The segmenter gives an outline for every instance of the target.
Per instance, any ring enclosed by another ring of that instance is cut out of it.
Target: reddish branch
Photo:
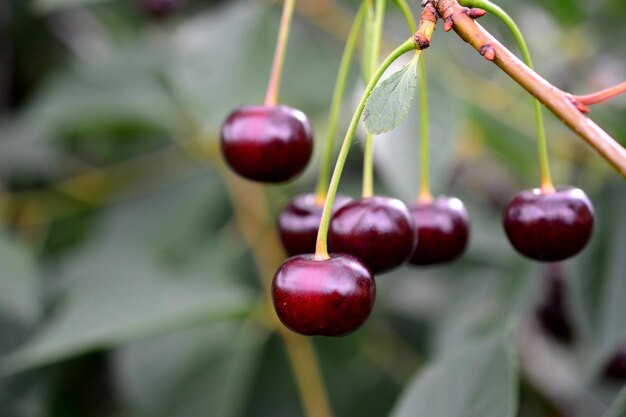
[[[620,84],[597,92],[585,95],[580,95],[572,96],[572,99],[576,101],[579,105],[583,107],[582,111],[588,112],[589,110],[586,106],[597,104],[606,101],[610,99],[626,92],[626,81]]]
[[[424,7],[417,30],[413,36],[416,47],[420,50],[426,49],[430,46],[430,42],[435,29],[438,17],[437,11],[433,5],[428,2]]]
[[[448,29],[453,28],[460,37],[471,45],[487,59],[493,62],[519,84],[540,101],[620,172],[626,178],[626,150],[609,135],[581,112],[581,108],[595,99],[606,99],[598,94],[587,96],[573,96],[552,85],[528,67],[488,32],[474,20],[467,8],[463,7],[455,0],[430,0],[429,4],[433,5],[444,20]]]

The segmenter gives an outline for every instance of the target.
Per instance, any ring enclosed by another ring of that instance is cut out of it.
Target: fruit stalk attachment
[[[269,81],[264,104],[268,106],[273,106],[277,104],[279,93],[280,83],[284,61],[285,53],[288,41],[293,14],[295,6],[295,0],[285,0],[284,2],[278,37]]]

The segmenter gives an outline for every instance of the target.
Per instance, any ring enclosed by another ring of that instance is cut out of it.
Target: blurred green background
[[[280,4],[261,1],[185,0],[166,18],[153,16],[141,0],[0,0],[0,417],[276,417],[305,415],[286,344],[308,346],[308,341],[276,331],[265,310],[268,293],[262,288],[285,256],[276,247],[274,226],[278,211],[295,194],[314,190],[317,160],[296,183],[265,188],[236,178],[221,163],[217,139],[221,122],[235,106],[263,101],[280,15]],[[626,341],[626,182],[551,114],[546,119],[555,182],[583,187],[594,202],[598,222],[592,243],[579,257],[553,269],[520,258],[508,244],[501,228],[501,209],[516,192],[539,183],[531,102],[525,92],[451,33],[446,34],[439,28],[425,57],[431,102],[433,192],[458,196],[465,202],[473,220],[469,250],[460,262],[438,268],[404,268],[378,278],[378,301],[372,317],[360,331],[341,339],[311,339],[335,416],[528,417],[600,417],[612,404],[624,382],[604,379],[601,370]],[[558,87],[573,93],[591,92],[626,80],[626,4],[621,0],[499,1],[525,32],[538,72]],[[321,139],[343,44],[358,3],[299,0],[286,59],[280,101],[306,111]],[[415,102],[408,118],[397,130],[376,139],[377,191],[411,201],[418,191],[419,106]],[[555,282],[562,283],[562,307],[570,322],[573,342],[559,342],[537,321],[537,310],[548,302]],[[626,143],[626,100],[620,98],[593,108],[591,116],[621,143]],[[355,197],[359,195],[362,151],[355,145],[339,190]],[[401,16],[391,3],[385,25],[385,44],[391,48],[409,35]],[[339,129],[342,136],[362,88],[356,60]],[[516,52],[507,28],[488,15],[480,22]],[[626,416],[618,401],[606,416]]]

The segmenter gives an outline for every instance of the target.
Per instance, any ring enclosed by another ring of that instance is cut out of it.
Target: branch
[[[588,112],[590,110],[586,106],[597,104],[605,101],[615,97],[626,92],[626,82],[621,83],[621,84],[593,93],[585,95],[576,95],[572,97],[583,107],[579,109],[584,112]]]
[[[484,57],[495,64],[542,103],[578,135],[590,145],[626,179],[626,150],[615,140],[590,119],[582,113],[574,96],[559,89],[548,82],[528,67],[472,18],[467,8],[463,7],[455,0],[430,0],[444,21],[449,22],[447,29],[453,28],[460,37],[471,45]]]

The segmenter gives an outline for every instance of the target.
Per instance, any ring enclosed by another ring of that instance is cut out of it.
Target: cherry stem
[[[354,20],[345,45],[334,89],[329,115],[327,131],[326,133],[324,153],[321,159],[320,171],[316,189],[316,204],[323,205],[325,200],[330,176],[330,171],[338,122],[342,101],[351,64],[361,28],[368,6],[368,0],[363,0],[360,8]]]
[[[319,261],[329,259],[327,240],[330,219],[334,202],[342,172],[359,122],[364,110],[367,100],[382,76],[392,63],[406,52],[417,49],[412,37],[411,37],[394,50],[384,61],[370,80],[361,98],[358,106],[353,116],[339,153],[330,183],[317,236],[315,259]]]
[[[593,93],[585,95],[574,95],[573,98],[578,102],[584,105],[592,105],[600,103],[608,100],[626,92],[626,82],[624,82],[609,88]]]
[[[424,63],[423,58],[420,61],[420,72],[419,76],[420,80],[420,109],[421,147],[420,154],[421,160],[420,189],[418,199],[419,203],[430,203],[433,199],[430,188],[429,165],[429,120],[427,83]]]
[[[423,57],[421,57],[419,65],[420,65],[420,127],[421,131],[420,150],[421,163],[420,170],[420,188],[418,198],[418,202],[423,203],[430,203],[433,199],[430,187],[429,170],[429,126],[428,95],[427,82]],[[404,0],[394,0],[402,14],[411,33],[417,32],[417,25],[408,3]]]
[[[553,193],[555,189],[553,184],[550,170],[545,128],[542,111],[541,104],[537,98],[533,97],[533,101],[536,130],[538,145],[538,151],[540,166],[541,190],[545,193]],[[510,30],[518,45],[524,62],[530,69],[533,69],[532,59],[526,42],[519,28],[515,22],[502,8],[488,0],[461,0],[460,4],[467,7],[474,7],[483,9],[499,18]]]
[[[277,104],[279,93],[280,83],[288,39],[295,6],[295,0],[284,0],[283,9],[278,36],[270,77],[264,104],[267,106],[274,106]]]
[[[375,9],[374,29],[372,31],[370,45],[371,49],[369,55],[370,61],[368,66],[370,73],[366,75],[369,77],[373,76],[374,69],[377,68],[379,62],[385,11],[386,0],[376,0]],[[363,171],[362,197],[366,198],[374,195],[374,162],[373,135],[366,135],[365,140],[364,160]],[[369,6],[372,7],[371,1]]]

